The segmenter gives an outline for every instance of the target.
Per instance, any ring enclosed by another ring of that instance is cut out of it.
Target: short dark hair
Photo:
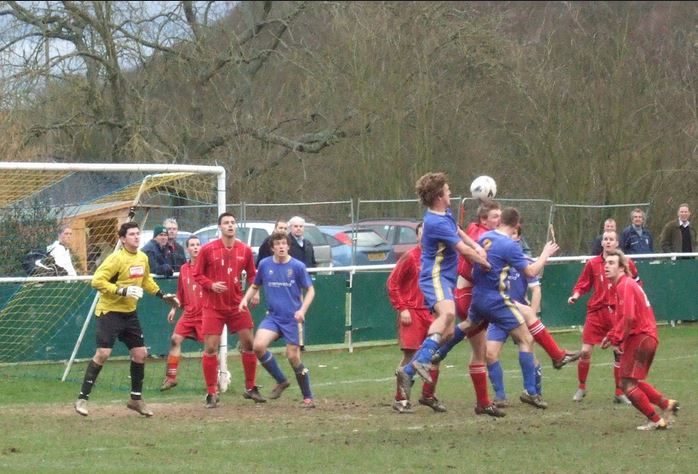
[[[188,247],[190,241],[196,239],[196,240],[200,240],[200,238],[199,237],[195,235],[192,235],[188,237],[185,242],[185,247]]]
[[[135,222],[126,222],[121,225],[118,232],[118,236],[121,237],[125,237],[129,229],[136,228],[140,229],[139,223]]]
[[[415,233],[418,234],[420,229],[422,228],[424,224],[423,221],[420,221],[417,225],[415,229]]]
[[[495,210],[501,210],[501,205],[497,201],[491,200],[483,202],[478,208],[477,211],[478,220],[486,219],[488,216],[490,211]]]
[[[218,217],[218,225],[221,225],[222,219],[225,217],[232,217],[234,220],[235,218],[235,217],[232,213],[228,212],[222,212]]]
[[[447,182],[447,177],[445,173],[437,172],[439,173],[428,173],[419,178],[416,183],[416,191],[422,204],[427,207],[431,207],[435,201],[443,195],[443,189]]]
[[[512,207],[507,207],[502,210],[501,219],[501,223],[506,226],[515,227],[519,224],[520,220],[520,215],[517,209]]]
[[[271,235],[270,237],[270,241],[272,248],[274,244],[274,243],[278,241],[284,240],[289,246],[290,244],[289,236],[287,233],[283,232],[278,232],[274,231]]]

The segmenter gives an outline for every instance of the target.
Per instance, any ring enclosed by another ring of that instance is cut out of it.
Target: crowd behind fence
[[[554,235],[561,249],[559,256],[590,255],[592,240],[601,233],[604,220],[610,217],[618,222],[618,232],[629,223],[631,209],[640,208],[649,216],[650,203],[630,203],[606,205],[567,204],[541,199],[520,199],[503,197],[497,199],[503,207],[510,206],[518,208],[523,220],[523,236],[534,255],[541,251],[546,241]],[[297,215],[316,225],[345,226],[351,229],[361,228],[364,220],[406,220],[415,221],[421,219],[424,209],[417,199],[394,199],[390,200],[348,199],[337,201],[294,203],[253,203],[243,202],[227,204],[227,210],[235,215],[241,228],[255,221],[274,222],[278,219],[287,220]],[[62,206],[52,205],[50,211],[43,204],[41,208],[14,209],[4,213],[3,225],[0,229],[0,277],[25,275],[20,267],[23,255],[31,250],[49,245],[55,237],[55,230],[62,219],[76,212],[76,206]],[[183,235],[215,224],[218,212],[215,204],[176,203],[176,198],[138,208],[135,219],[147,233],[168,218],[176,218]],[[81,273],[91,273],[116,243],[116,230],[115,221],[105,214],[102,228],[93,227],[87,251],[87,263]],[[462,226],[476,219],[478,201],[471,198],[454,197],[452,201],[452,210]]]

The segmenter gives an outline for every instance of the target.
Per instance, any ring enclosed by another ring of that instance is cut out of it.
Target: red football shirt
[[[424,304],[424,297],[419,288],[419,277],[420,269],[421,247],[416,246],[402,256],[388,278],[387,283],[387,288],[390,301],[392,305],[396,310],[401,311],[405,309],[427,309]]]
[[[177,296],[184,311],[183,310],[182,318],[201,319],[203,299],[203,287],[193,278],[193,268],[189,262],[185,262],[180,268],[177,290]]]
[[[618,346],[622,344],[628,337],[635,335],[646,334],[658,341],[658,337],[656,327],[656,319],[649,301],[646,295],[640,286],[632,279],[622,274],[618,282],[613,289],[612,293],[616,300],[616,314],[618,319],[616,324],[613,329],[609,332],[608,337],[612,344]]]
[[[592,312],[608,306],[614,306],[615,302],[611,295],[611,282],[606,279],[605,275],[603,255],[598,255],[587,261],[572,292],[578,292],[580,296],[586,294],[593,286],[593,292],[587,303],[587,311]],[[638,279],[638,273],[635,265],[632,260],[628,259],[629,267],[634,279]]]
[[[216,239],[202,247],[193,270],[194,279],[204,288],[203,301],[203,307],[216,310],[237,312],[239,304],[243,296],[241,280],[242,272],[245,271],[248,285],[253,283],[256,273],[252,251],[250,247],[236,239],[230,248],[225,247],[221,239]],[[228,286],[228,291],[221,293],[215,293],[212,289],[213,282],[223,282]]]

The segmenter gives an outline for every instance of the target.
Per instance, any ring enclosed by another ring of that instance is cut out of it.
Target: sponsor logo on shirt
[[[145,267],[141,265],[139,266],[133,266],[129,267],[129,278],[140,278],[144,276],[145,268]]]

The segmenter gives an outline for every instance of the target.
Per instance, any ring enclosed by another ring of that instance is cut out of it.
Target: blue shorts
[[[300,345],[299,328],[299,323],[295,319],[293,315],[281,317],[268,313],[259,326],[258,329],[265,329],[274,332],[286,341],[287,344]],[[305,323],[301,323],[302,326]]]
[[[424,297],[425,305],[428,309],[433,309],[434,305],[440,301],[449,300],[454,301],[453,291],[456,285],[455,279],[446,278],[442,274],[430,279],[420,279],[419,283],[419,287]]]
[[[483,296],[482,294],[474,295],[471,304],[468,317],[472,324],[476,325],[484,321],[488,321],[490,326],[495,325],[502,331],[508,333],[525,323],[524,317],[517,308],[514,302],[506,295],[495,293]]]
[[[506,331],[503,330],[498,326],[494,324],[489,324],[487,328],[487,332],[486,341],[494,341],[504,343],[507,339],[509,335]]]

